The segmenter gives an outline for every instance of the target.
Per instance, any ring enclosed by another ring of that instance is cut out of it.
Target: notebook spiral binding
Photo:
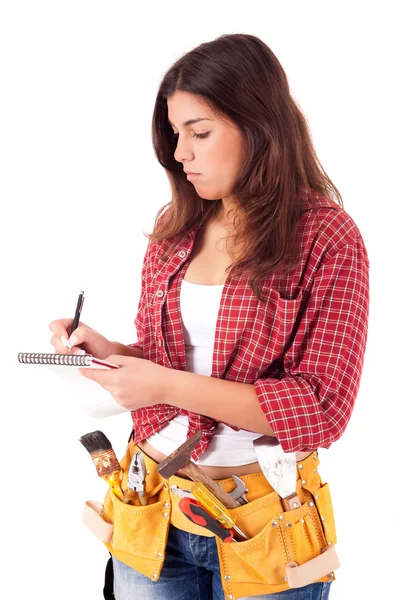
[[[50,353],[19,353],[18,356],[19,363],[42,364],[60,365],[79,366],[90,366],[92,361],[92,355],[88,354],[84,355],[74,355]]]

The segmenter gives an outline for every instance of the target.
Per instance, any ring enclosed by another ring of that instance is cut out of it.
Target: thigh
[[[332,581],[327,582],[319,582],[310,584],[300,588],[294,588],[281,592],[275,594],[261,595],[249,597],[243,597],[239,600],[307,600],[328,600]]]
[[[212,598],[212,574],[205,568],[192,563],[191,547],[187,544],[187,533],[170,526],[167,544],[165,560],[159,579],[155,582],[113,557],[114,583],[114,595],[116,600],[203,600],[207,598]]]

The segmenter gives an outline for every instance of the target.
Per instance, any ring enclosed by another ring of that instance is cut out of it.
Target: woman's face
[[[188,179],[194,186],[199,196],[204,199],[215,200],[222,198],[228,200],[245,156],[245,142],[243,134],[234,123],[230,121],[226,122],[217,117],[199,96],[180,91],[176,91],[167,101],[168,109],[168,117],[177,141],[176,149],[174,154],[175,160],[182,163],[185,171],[199,173],[191,179],[190,175]],[[195,123],[185,123],[193,120],[199,121]]]

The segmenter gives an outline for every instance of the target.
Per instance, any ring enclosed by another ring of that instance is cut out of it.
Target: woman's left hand
[[[110,393],[119,405],[131,411],[148,406],[163,402],[163,393],[167,376],[170,375],[171,369],[157,364],[149,360],[140,358],[130,357],[119,355],[110,355],[104,360],[121,366],[119,369],[98,369],[80,368],[79,371],[82,375],[99,383],[102,387]]]

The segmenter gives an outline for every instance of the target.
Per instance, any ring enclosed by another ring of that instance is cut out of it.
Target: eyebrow
[[[184,126],[186,127],[190,125],[198,122],[203,120],[207,120],[211,121],[213,119],[203,118],[197,118],[195,119],[190,119],[184,122],[183,125]],[[168,122],[172,125],[174,124],[168,119]]]

